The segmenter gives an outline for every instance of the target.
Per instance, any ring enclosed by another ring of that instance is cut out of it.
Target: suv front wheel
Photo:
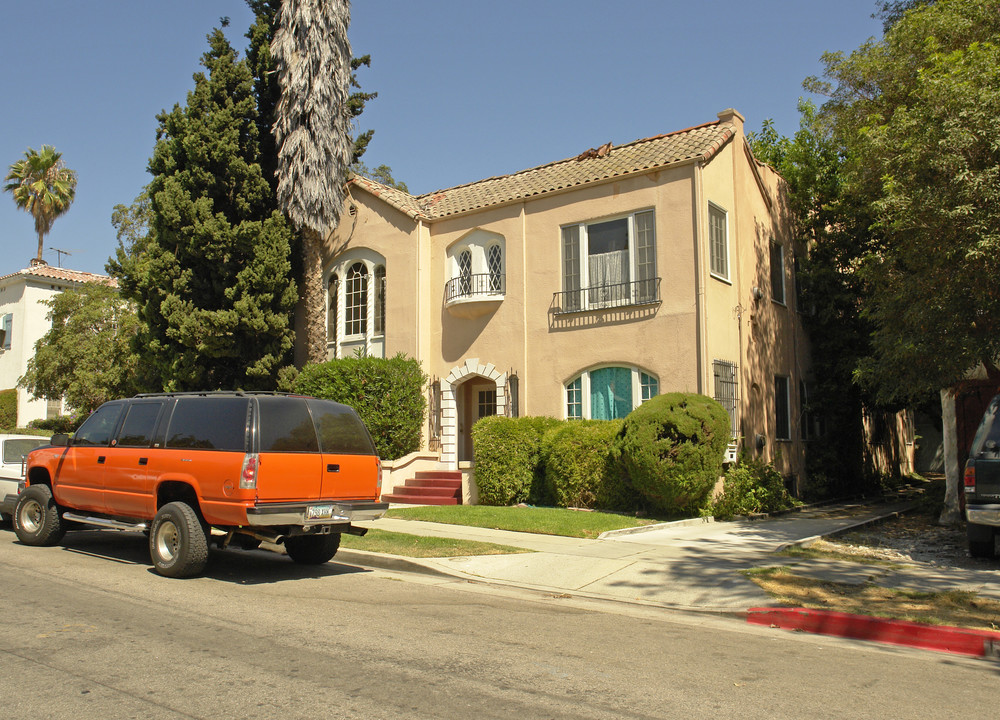
[[[66,529],[54,500],[51,489],[46,485],[30,485],[20,495],[14,511],[14,529],[19,540],[26,545],[37,546],[49,546],[57,544],[65,534]]]
[[[332,559],[339,548],[341,537],[340,533],[333,533],[324,535],[302,535],[287,537],[284,542],[286,553],[295,563],[310,565],[317,565],[325,563]]]
[[[149,541],[151,560],[157,572],[163,576],[177,578],[194,576],[200,573],[207,564],[208,554],[208,543],[206,533],[197,514],[191,506],[183,502],[172,502],[161,507],[154,518],[150,532]]]

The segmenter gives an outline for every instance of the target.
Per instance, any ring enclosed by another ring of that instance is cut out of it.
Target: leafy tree
[[[303,237],[303,277],[302,292],[305,308],[307,360],[320,363],[326,356],[325,331],[325,296],[322,272],[324,237],[338,224],[345,197],[344,182],[347,169],[352,159],[351,114],[348,105],[351,74],[351,51],[347,33],[350,18],[349,3],[345,0],[286,0],[278,15],[278,27],[271,47],[281,93],[275,112],[274,134],[278,147],[277,195],[279,204]]]
[[[51,399],[64,398],[71,407],[87,414],[107,400],[133,395],[138,389],[135,384],[139,359],[131,344],[139,324],[134,306],[120,296],[114,287],[101,283],[87,283],[77,288],[58,293],[46,302],[50,308],[51,329],[36,343],[34,355],[29,361],[27,371],[19,384],[36,396]]]
[[[186,105],[158,115],[157,143],[148,167],[153,177],[148,187],[150,221],[147,235],[129,233],[143,215],[141,205],[133,206],[135,217],[119,212],[119,238],[130,237],[130,245],[123,242],[108,269],[119,279],[123,294],[138,303],[142,324],[137,340],[150,387],[172,390],[199,389],[273,389],[279,370],[289,362],[294,336],[290,317],[297,299],[289,260],[291,231],[282,215],[274,209],[271,190],[261,171],[256,102],[252,93],[252,76],[246,61],[240,60],[219,29],[208,35],[209,49],[201,60],[209,74],[197,73]]]
[[[42,262],[44,236],[50,231],[54,220],[66,212],[74,200],[77,177],[75,172],[65,167],[61,154],[50,145],[43,145],[39,152],[29,147],[24,154],[24,158],[12,164],[5,178],[4,191],[11,192],[18,207],[28,212],[33,216],[38,239],[37,261]]]
[[[995,119],[1000,111],[1000,15],[993,4],[969,0],[940,0],[928,4],[916,3],[894,22],[880,41],[869,41],[851,54],[829,53],[824,56],[826,82],[810,78],[808,87],[829,92],[830,98],[821,111],[844,155],[845,193],[857,199],[873,217],[874,241],[861,256],[860,274],[867,285],[865,315],[873,324],[873,353],[860,367],[858,377],[884,401],[918,399],[961,380],[974,365],[983,364],[992,376],[1000,377],[995,361],[1000,353],[1000,296],[994,289],[1000,263],[1000,152],[995,139]]]
[[[366,177],[373,179],[382,184],[409,193],[408,188],[405,182],[397,181],[392,175],[391,167],[385,164],[380,165],[372,169],[365,165],[363,162],[357,161],[350,168],[351,172]]]

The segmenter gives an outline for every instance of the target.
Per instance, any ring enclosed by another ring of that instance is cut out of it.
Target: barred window
[[[733,362],[718,359],[713,361],[714,387],[714,399],[726,409],[730,417],[731,431],[731,436],[735,438],[739,437],[738,414],[738,388],[737,365]]]

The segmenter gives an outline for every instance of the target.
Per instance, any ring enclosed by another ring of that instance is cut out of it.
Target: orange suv
[[[293,561],[308,564],[324,564],[336,554],[342,533],[364,535],[366,530],[351,523],[381,517],[389,505],[380,501],[381,466],[368,430],[352,408],[328,400],[277,393],[215,392],[142,395],[101,405],[71,438],[55,434],[50,444],[29,454],[24,485],[13,514],[18,540],[28,545],[54,545],[76,525],[148,532],[151,558],[156,571],[171,578],[200,574],[207,562],[209,541],[251,549],[263,542],[282,544]]]

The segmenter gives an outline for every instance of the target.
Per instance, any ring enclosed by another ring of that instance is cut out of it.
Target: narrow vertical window
[[[359,262],[351,266],[346,275],[345,292],[345,336],[365,335],[367,331],[368,272],[364,264]]]
[[[790,415],[789,378],[785,376],[775,376],[775,429],[776,439],[781,440],[791,440],[790,423]]]
[[[709,209],[709,234],[710,268],[711,273],[725,279],[729,278],[727,217],[724,211],[710,204]]]
[[[459,272],[461,280],[461,286],[460,295],[467,296],[471,294],[472,278],[472,259],[471,252],[466,249],[461,252],[458,258],[459,268]]]
[[[567,406],[567,418],[572,419],[582,419],[582,378],[577,378],[566,386]]]
[[[731,421],[731,437],[735,439],[739,436],[737,409],[738,401],[738,390],[737,367],[734,362],[719,360],[713,360],[714,386],[714,399],[726,409]]]
[[[384,335],[385,331],[386,286],[386,273],[385,266],[380,265],[375,268],[374,274],[375,290],[374,319],[374,335]]]
[[[636,287],[635,298],[637,302],[650,302],[656,300],[655,285],[656,270],[655,253],[654,216],[652,211],[637,213],[634,217],[634,240],[636,260]]]
[[[643,372],[640,375],[641,402],[645,402],[658,394],[658,379]]]
[[[582,307],[580,294],[581,286],[580,263],[580,226],[562,228],[562,242],[563,290],[565,294],[564,310],[576,310]]]
[[[488,250],[487,260],[489,276],[489,289],[490,293],[504,293],[502,250],[499,245],[491,245]]]
[[[13,318],[13,313],[8,313],[2,316],[2,325],[0,325],[0,330],[2,330],[3,339],[2,340],[2,349],[9,350],[11,349]]]
[[[339,277],[336,273],[330,276],[328,283],[328,341],[332,343],[337,343],[338,309]]]
[[[779,243],[772,241],[770,245],[770,273],[772,296],[773,301],[784,305],[786,300],[785,296],[784,257],[783,246]]]

